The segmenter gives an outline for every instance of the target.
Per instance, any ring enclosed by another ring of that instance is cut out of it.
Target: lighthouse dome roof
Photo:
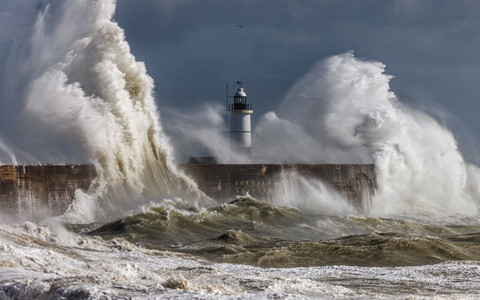
[[[239,87],[237,90],[237,91],[234,96],[235,97],[247,97],[246,93],[244,92],[243,88]]]

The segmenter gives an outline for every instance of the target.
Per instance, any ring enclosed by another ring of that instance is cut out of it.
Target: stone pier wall
[[[247,164],[243,165],[221,164],[189,164],[179,166],[198,183],[200,189],[212,198],[222,201],[230,201],[238,195],[244,195],[248,192],[253,197],[267,201],[282,194],[291,192],[295,193],[296,189],[301,189],[300,177],[306,180],[320,180],[328,188],[341,194],[348,200],[360,211],[368,211],[371,196],[375,193],[377,186],[373,165],[336,164]],[[0,212],[8,214],[19,212],[35,215],[42,210],[54,214],[61,214],[66,210],[74,198],[76,189],[87,191],[93,179],[96,175],[94,165],[71,165],[8,165],[0,166]]]
[[[221,200],[231,199],[239,195],[244,195],[248,192],[253,197],[267,201],[284,193],[299,192],[302,188],[299,176],[306,180],[319,180],[328,188],[339,193],[351,203],[360,211],[368,211],[371,199],[377,188],[374,165],[370,164],[245,164],[238,165],[226,164],[188,164],[182,166],[187,174],[193,178],[198,184],[200,189],[213,198]]]
[[[80,165],[69,164],[70,165],[6,165],[0,166],[0,208],[2,212],[9,214],[14,214],[18,212],[22,212],[33,215],[42,213],[44,211],[55,215],[63,213],[68,207],[74,197],[75,190],[80,189],[86,191],[95,175],[95,170],[93,165],[88,165],[84,164]]]

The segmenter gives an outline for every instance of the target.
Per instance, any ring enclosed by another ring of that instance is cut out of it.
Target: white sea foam
[[[316,215],[344,215],[357,213],[356,211],[340,193],[325,183],[318,179],[305,177],[292,171],[283,171],[280,175],[279,181],[273,192],[272,203],[279,206],[289,206],[297,208],[305,212]]]
[[[313,69],[292,88],[278,110],[265,115],[259,125],[254,137],[255,152],[260,156],[269,157],[276,161],[328,163],[375,163],[375,167],[379,189],[373,202],[372,213],[376,215],[408,215],[428,218],[449,215],[477,215],[480,196],[478,180],[480,172],[477,166],[466,163],[460,152],[453,134],[446,128],[425,113],[411,109],[400,103],[389,87],[390,76],[385,74],[385,66],[378,62],[361,60],[354,57],[353,53],[349,52],[320,61]]]
[[[135,60],[125,39],[123,31],[112,19],[115,8],[115,0],[93,1],[83,0],[54,2],[54,7],[48,6],[37,20],[30,46],[33,51],[29,58],[32,76],[27,88],[27,93],[24,113],[46,131],[60,137],[71,145],[75,145],[81,155],[95,165],[98,175],[87,195],[79,195],[68,213],[71,221],[73,213],[81,212],[83,221],[110,219],[152,199],[159,199],[173,195],[200,201],[206,199],[191,180],[177,171],[172,159],[172,148],[160,125],[159,115],[153,97],[153,79],[147,75],[144,64]]]
[[[65,233],[52,225],[40,226],[30,223],[13,226],[0,226],[0,297],[4,299],[59,298],[74,294],[95,299],[103,297],[119,298],[126,297],[138,298],[165,297],[187,298],[196,297],[207,299],[219,298],[223,299],[284,298],[288,299],[349,297],[354,298],[408,298],[413,296],[428,297],[434,291],[435,295],[473,299],[478,296],[477,288],[480,281],[480,266],[474,262],[454,262],[428,266],[387,268],[379,267],[332,266],[301,268],[261,268],[242,265],[208,263],[202,259],[183,254],[148,250],[132,244],[122,239],[107,241],[97,238]]]

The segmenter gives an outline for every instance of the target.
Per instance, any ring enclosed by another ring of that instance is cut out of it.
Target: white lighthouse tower
[[[251,156],[251,120],[250,116],[253,112],[252,105],[247,103],[247,96],[243,88],[243,83],[239,80],[237,91],[233,97],[233,104],[228,104],[227,110],[228,112],[230,128],[230,138],[231,148],[233,152],[240,153]]]

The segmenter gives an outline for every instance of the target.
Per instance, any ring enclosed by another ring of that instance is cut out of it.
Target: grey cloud
[[[145,61],[149,74],[155,79],[157,99],[160,108],[167,106],[179,109],[206,100],[224,103],[225,84],[242,79],[255,109],[254,123],[265,113],[274,109],[297,80],[322,58],[351,50],[359,57],[380,61],[386,65],[386,71],[396,77],[391,82],[392,90],[404,101],[414,104],[421,103],[423,98],[431,99],[452,113],[452,118],[460,118],[472,132],[480,132],[480,120],[477,116],[476,107],[480,88],[477,82],[480,72],[477,66],[480,59],[480,2],[473,0],[464,1],[432,0],[417,1],[411,0],[392,1],[376,0],[353,1],[341,0],[309,0],[303,1],[275,0],[238,1],[208,0],[197,1],[189,0],[118,0],[115,19],[125,31],[133,53],[140,60]],[[27,26],[38,7],[38,3],[25,0],[5,0],[0,3],[0,12],[18,15],[20,19],[0,18],[0,40],[14,40],[13,33]],[[4,66],[10,43],[0,43],[0,67]]]
[[[415,95],[409,91],[421,87],[449,109],[457,109],[435,89],[449,84],[452,73],[465,74],[465,67],[479,59],[479,47],[477,30],[479,23],[480,4],[476,1],[335,1],[185,1],[173,8],[160,1],[142,1],[138,2],[119,1],[117,19],[125,29],[135,54],[146,62],[152,76],[157,80],[159,101],[172,105],[184,105],[191,98],[183,86],[187,85],[207,98],[221,98],[221,86],[227,81],[234,82],[239,77],[246,82],[253,98],[260,100],[257,106],[259,114],[270,109],[294,82],[321,58],[353,49],[358,56],[383,61],[387,66],[387,71],[395,75],[396,79],[392,83],[396,92],[410,99]],[[469,85],[456,92],[460,98],[475,92],[476,86]]]

